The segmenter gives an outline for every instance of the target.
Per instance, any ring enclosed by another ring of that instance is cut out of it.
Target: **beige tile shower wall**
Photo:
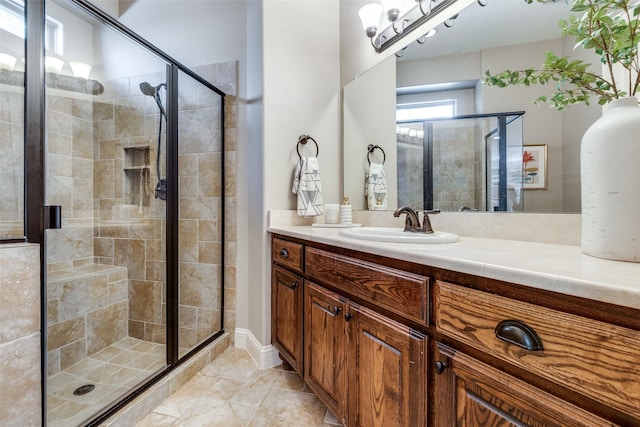
[[[153,99],[140,91],[139,84],[145,81],[155,86],[165,80],[163,72],[123,78],[104,83],[105,91],[94,104],[93,128],[94,166],[94,204],[97,220],[93,242],[93,249],[96,263],[126,267],[128,279],[127,327],[129,336],[159,343],[165,343],[164,291],[165,287],[165,202],[153,196],[157,178],[156,163],[159,111]],[[165,130],[163,125],[161,166],[165,164]],[[162,168],[161,177],[167,172]]]
[[[24,91],[15,87],[6,85],[0,85],[0,153],[0,182],[2,182],[0,210],[0,238],[18,238],[24,235],[23,225],[24,211],[24,193],[23,189],[24,183],[24,138],[23,109]]]
[[[236,116],[237,102],[235,97],[236,81],[236,61],[196,67],[195,71],[209,81],[221,88],[227,94],[225,108],[225,136],[226,140],[225,189],[220,187],[222,137],[220,123],[220,98],[187,77],[180,80],[180,92],[184,95],[179,99],[180,112],[179,127],[180,131],[179,166],[180,205],[179,298],[179,343],[181,347],[190,348],[220,329],[220,312],[222,304],[221,272],[225,271],[225,329],[235,328],[235,252],[236,248],[235,215],[236,197],[235,190]],[[226,221],[222,229],[222,197],[225,197]],[[223,249],[225,254],[225,265],[219,264]],[[222,232],[225,238],[226,248],[221,248]]]
[[[62,229],[48,231],[47,258],[49,271],[92,263],[93,259],[93,181],[93,104],[91,96],[47,88],[46,153],[46,205],[62,205]]]
[[[424,188],[423,145],[423,138],[398,133],[396,136],[398,145],[398,170],[404,171],[404,176],[398,176],[398,193],[399,195],[398,206],[410,206],[416,208],[420,208],[424,206]]]
[[[475,185],[474,180],[475,175],[474,170],[475,166],[474,125],[447,122],[443,127],[438,123],[434,124],[434,142],[433,153],[434,173],[433,182],[434,208],[446,211],[456,211],[463,206],[478,208],[474,202],[475,197],[474,192]]]
[[[0,426],[33,426],[40,425],[41,390],[40,357],[40,254],[38,245],[30,244],[2,244],[0,248],[0,282],[3,288],[0,302]]]

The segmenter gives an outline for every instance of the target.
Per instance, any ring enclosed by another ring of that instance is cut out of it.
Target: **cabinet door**
[[[611,426],[615,425],[512,376],[483,363],[471,357],[439,344],[439,355],[434,365],[436,369],[435,382],[436,406],[435,410],[436,426],[449,427],[523,426],[542,427],[580,427]]]
[[[307,383],[339,420],[344,421],[345,397],[346,386],[343,365],[345,358],[345,324],[344,313],[346,300],[338,295],[310,282],[305,281],[305,332],[304,336],[305,344],[304,378]]]
[[[279,350],[281,357],[297,371],[301,373],[302,365],[303,344],[302,283],[302,277],[274,265],[272,276],[272,343]]]
[[[350,318],[349,323],[349,345],[347,353],[349,364],[349,426],[378,427],[409,426],[426,426],[427,402],[427,338],[410,328],[355,304],[350,304],[346,318]]]

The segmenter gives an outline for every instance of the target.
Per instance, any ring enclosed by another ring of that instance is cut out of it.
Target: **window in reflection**
[[[448,100],[434,101],[400,104],[397,105],[396,116],[396,121],[425,120],[439,118],[452,117],[456,115],[456,99],[450,99]]]

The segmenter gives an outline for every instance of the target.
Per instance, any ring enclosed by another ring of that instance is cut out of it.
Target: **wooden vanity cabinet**
[[[440,344],[436,364],[435,386],[438,396],[435,426],[443,427],[527,426],[562,427],[600,427],[617,425],[573,405],[463,353]]]
[[[302,245],[280,239],[274,239],[272,250],[272,256],[274,263],[272,268],[271,289],[271,322],[272,344],[278,349],[281,359],[297,371],[301,373],[303,365],[303,277],[295,272],[302,272]]]
[[[412,329],[349,300],[312,282],[305,281],[305,345],[304,380],[336,416],[348,426],[393,427],[426,425],[427,396],[426,385],[427,356],[426,337]]]
[[[459,351],[439,345],[439,353],[436,358],[436,393],[453,403],[448,410],[444,404],[439,409],[437,426],[465,426],[506,425],[557,426],[609,426],[620,425],[590,413],[595,405],[603,405],[625,415],[615,415],[622,425],[640,426],[640,371],[636,368],[640,357],[640,331],[631,329],[551,308],[442,281],[436,281],[434,294],[436,330],[456,347],[467,348],[479,356],[495,359],[495,365],[521,372],[522,378],[541,378],[550,390],[566,389],[565,394],[587,410],[574,405],[560,397],[476,360]]]
[[[387,427],[394,426],[473,427],[502,426],[565,427],[640,426],[640,331],[639,310],[604,304],[538,289],[350,251],[304,241],[273,238],[273,343],[332,412],[348,427]]]
[[[349,392],[349,426],[388,427],[427,426],[427,371],[428,357],[426,336],[408,327],[357,304],[350,303],[347,315],[350,319],[348,324],[349,336],[347,351],[347,357]]]
[[[423,427],[427,425],[427,382],[428,350],[426,334],[407,325],[420,321],[427,328],[429,278],[305,245],[274,236],[272,247],[272,342],[286,362],[302,375],[307,384],[345,426],[381,427],[408,426]],[[377,306],[394,314],[394,320],[377,311]],[[402,323],[402,317],[407,319],[406,325]]]
[[[346,311],[346,299],[313,283],[306,281],[304,292],[304,338],[305,342],[304,359],[304,380],[339,420],[345,420],[347,385],[345,375],[346,351],[347,345],[346,328],[344,315]]]

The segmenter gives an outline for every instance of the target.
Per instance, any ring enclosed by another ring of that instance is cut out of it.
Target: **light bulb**
[[[92,67],[88,64],[83,62],[77,61],[70,61],[69,64],[75,77],[86,80],[89,78],[90,72]]]
[[[16,59],[16,58],[10,55],[4,53],[0,53],[0,69],[7,69],[5,70],[13,71],[15,67]]]
[[[382,7],[378,4],[371,3],[364,6],[359,10],[359,15],[364,29],[367,36],[371,38],[375,36],[377,32],[378,25],[380,21],[380,16],[382,12]]]
[[[45,66],[46,72],[57,74],[60,74],[62,70],[63,64],[64,66],[64,61],[58,58],[53,57],[49,56],[45,56]]]

